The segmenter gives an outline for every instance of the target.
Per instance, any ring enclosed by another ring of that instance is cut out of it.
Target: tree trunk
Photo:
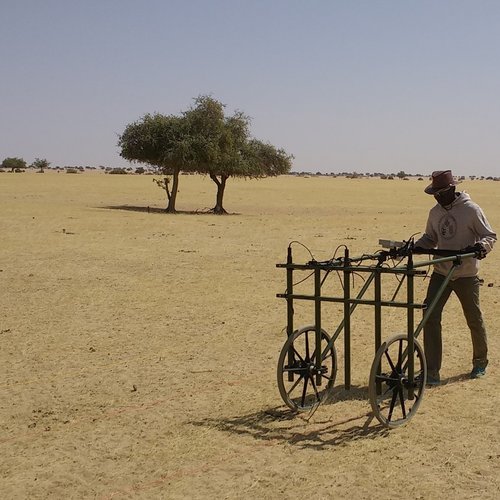
[[[212,210],[214,214],[222,215],[223,214],[227,214],[226,210],[223,207],[223,199],[226,183],[228,176],[226,175],[221,175],[221,179],[219,180],[216,175],[210,174],[210,178],[215,182],[217,186],[216,205]]]
[[[175,205],[178,188],[179,178],[179,170],[175,169],[173,173],[172,191],[171,192],[168,198],[168,205],[166,209],[167,214],[168,213],[176,213]]]

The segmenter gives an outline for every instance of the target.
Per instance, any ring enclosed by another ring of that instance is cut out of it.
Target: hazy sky
[[[500,0],[145,0],[0,0],[0,159],[17,155],[30,163],[36,157],[48,159],[54,165],[129,165],[118,156],[117,138],[127,124],[150,112],[176,114],[188,108],[199,94],[209,94],[227,105],[228,114],[239,108],[252,117],[252,135],[295,154],[294,170],[425,173],[451,167],[456,174],[500,175]]]

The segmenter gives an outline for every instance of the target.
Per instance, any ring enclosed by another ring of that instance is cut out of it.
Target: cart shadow
[[[196,426],[215,428],[221,431],[242,436],[247,436],[272,444],[288,444],[306,449],[320,450],[334,446],[341,446],[368,439],[375,439],[387,436],[390,431],[378,423],[373,414],[365,412],[349,418],[337,420],[331,418],[330,411],[327,416],[324,410],[333,406],[335,402],[351,400],[366,400],[367,394],[367,387],[355,387],[350,390],[339,390],[334,392],[330,400],[310,412],[296,413],[284,406],[271,408],[241,416],[217,419],[211,418],[189,422]]]
[[[351,386],[348,390],[343,386],[336,386],[333,390],[328,398],[324,404],[326,405],[330,405],[340,401],[359,400],[368,400],[368,392],[369,390],[367,386]]]
[[[450,384],[456,383],[459,382],[469,381],[470,379],[470,373],[468,372],[464,372],[464,373],[457,375],[456,375],[442,379],[441,382],[440,387]]]

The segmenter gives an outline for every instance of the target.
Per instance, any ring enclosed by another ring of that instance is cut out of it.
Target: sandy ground
[[[276,363],[285,338],[286,304],[274,295],[285,290],[285,273],[274,265],[285,260],[287,243],[295,239],[306,245],[318,260],[328,259],[338,245],[346,243],[354,253],[378,250],[378,238],[405,239],[423,229],[432,198],[422,193],[426,181],[281,177],[257,181],[229,180],[225,208],[234,214],[223,217],[197,213],[166,214],[123,207],[164,207],[163,195],[148,176],[134,176],[1,173],[0,178],[0,277],[2,306],[0,310],[0,494],[2,498],[68,498],[263,499],[320,498],[500,498],[499,408],[500,404],[500,305],[499,248],[482,263],[482,303],[490,336],[490,365],[486,379],[469,381],[471,342],[457,299],[451,298],[445,313],[443,386],[427,391],[418,413],[405,427],[388,431],[371,418],[367,384],[373,355],[373,310],[361,305],[353,315],[352,391],[343,390],[343,345],[339,342],[339,371],[334,398],[310,417],[292,414],[283,404],[276,385]],[[203,210],[214,205],[215,185],[207,178],[182,176],[177,208],[186,211]],[[468,181],[460,185],[482,206],[494,228],[500,229],[500,182]],[[384,314],[383,339],[405,330],[404,317],[391,309]],[[333,332],[341,318],[334,304],[324,314],[324,328]],[[296,305],[296,325],[311,323],[314,315],[310,306]],[[295,260],[309,260],[306,249],[295,246]],[[422,300],[427,282],[417,281],[417,295]]]

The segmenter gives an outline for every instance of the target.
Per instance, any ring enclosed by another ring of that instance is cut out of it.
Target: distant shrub
[[[109,174],[113,174],[126,175],[127,173],[127,171],[125,169],[121,168],[115,168],[108,171]]]
[[[145,170],[144,167],[138,167],[137,169],[136,167],[135,173],[138,174],[144,174]]]
[[[75,168],[71,167],[67,168],[66,169],[66,173],[71,174],[78,174],[79,172],[79,170]]]

